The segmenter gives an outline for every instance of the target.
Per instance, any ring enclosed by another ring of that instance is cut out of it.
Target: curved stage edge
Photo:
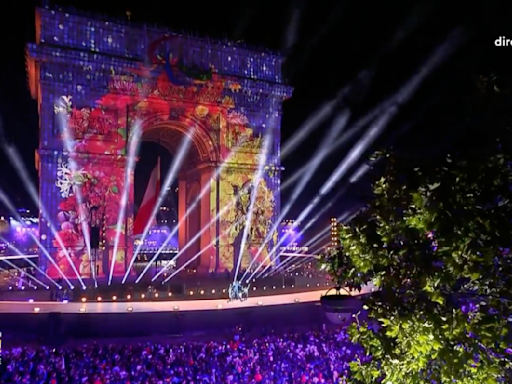
[[[5,341],[40,342],[47,344],[60,344],[70,340],[126,338],[156,336],[181,336],[195,334],[218,335],[238,327],[248,331],[273,330],[309,327],[316,327],[329,322],[319,303],[320,297],[326,290],[318,290],[307,292],[269,296],[251,297],[245,302],[228,302],[224,299],[177,301],[60,303],[56,302],[0,302],[0,330]],[[34,312],[34,308],[39,308],[38,313]]]
[[[272,306],[289,304],[318,302],[325,290],[318,290],[314,291],[279,295],[249,297],[247,301],[241,302],[237,301],[229,302],[225,299],[169,301],[144,301],[122,302],[67,302],[69,303],[44,301],[40,302],[0,301],[0,314],[12,313],[41,315],[45,313],[56,313],[67,314],[78,313],[82,314],[86,313],[93,314],[122,313],[128,313],[130,307],[130,313],[137,312],[144,312],[161,313],[159,312],[227,310],[266,306]],[[39,308],[37,313],[34,312],[35,308]]]

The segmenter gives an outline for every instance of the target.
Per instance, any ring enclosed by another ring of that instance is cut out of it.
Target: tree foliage
[[[467,132],[432,164],[412,159],[406,154],[396,151],[376,153],[385,165],[383,175],[373,186],[374,198],[367,208],[339,231],[343,249],[335,257],[349,259],[337,264],[348,266],[337,279],[343,279],[348,287],[357,288],[371,281],[379,288],[379,293],[367,299],[368,317],[379,321],[381,328],[377,331],[363,324],[353,324],[349,330],[353,341],[360,343],[373,358],[370,363],[354,362],[351,367],[354,376],[360,383],[373,383],[383,378],[385,383],[456,383],[474,384],[503,382],[511,364],[512,352],[508,335],[512,313],[512,206],[512,127],[503,111],[510,94],[492,85],[494,78],[479,78],[479,92],[471,99],[475,106]]]

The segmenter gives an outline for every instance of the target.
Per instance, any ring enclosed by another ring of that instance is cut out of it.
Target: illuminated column
[[[210,272],[214,267],[214,249],[211,243],[212,239],[210,228],[210,222],[211,218],[210,209],[210,188],[208,188],[207,192],[201,196],[200,209],[200,226],[201,230],[205,229],[201,235],[200,240],[200,251],[203,252],[198,263],[198,269],[202,272]],[[211,187],[211,176],[212,172],[211,169],[206,169],[201,172],[200,180],[201,192],[205,187]]]
[[[180,178],[178,186],[178,221],[179,225],[178,232],[178,239],[179,249],[182,250],[185,246],[187,241],[186,220],[182,220],[186,214],[186,200],[187,196],[186,193],[186,189],[187,184],[185,179]]]
[[[335,249],[338,248],[338,226],[337,219],[335,218],[331,218],[331,249]]]
[[[126,208],[126,231],[124,239],[125,246],[124,253],[121,253],[121,259],[124,255],[125,266],[124,264],[125,269],[122,273],[125,273],[132,258],[134,254],[133,224],[134,220],[134,198],[135,194],[134,179],[134,171],[130,172],[129,184],[129,203]],[[118,257],[118,255],[113,255],[113,257]],[[120,251],[123,252],[123,250]]]

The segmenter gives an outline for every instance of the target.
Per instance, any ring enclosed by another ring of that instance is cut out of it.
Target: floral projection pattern
[[[67,129],[61,136],[61,140],[71,140],[73,150],[60,159],[55,184],[59,189],[61,198],[57,215],[60,228],[58,233],[76,268],[82,276],[89,277],[92,270],[83,231],[90,226],[100,225],[102,248],[95,265],[99,276],[108,275],[111,257],[116,257],[114,275],[122,275],[130,261],[131,227],[134,221],[129,212],[127,224],[122,226],[118,254],[114,256],[110,255],[113,247],[122,191],[124,187],[125,158],[129,128],[139,121],[145,129],[167,121],[178,122],[188,127],[199,125],[194,134],[203,145],[211,162],[228,161],[220,177],[220,189],[213,181],[211,192],[211,218],[217,215],[217,194],[219,194],[220,209],[227,207],[220,220],[220,243],[217,270],[232,269],[247,213],[249,198],[261,148],[263,133],[251,128],[249,119],[235,107],[234,95],[242,89],[239,83],[219,75],[212,65],[201,70],[188,70],[169,54],[167,61],[157,56],[152,67],[128,68],[123,75],[113,74],[109,84],[109,92],[98,99],[93,107],[75,105],[71,96],[62,96],[54,109],[55,115],[61,117]],[[266,237],[275,216],[276,202],[274,191],[277,187],[269,175],[259,183],[247,250],[243,254],[243,266],[247,265],[254,256]],[[59,267],[68,276],[73,277],[74,273],[64,250],[60,249],[57,239],[53,240]],[[133,184],[127,209],[133,212]],[[50,266],[48,272],[51,277],[59,277],[59,272]],[[217,230],[212,224],[211,239],[215,241]],[[260,257],[264,259],[268,253],[266,249]]]
[[[93,158],[81,159],[75,154],[71,161],[62,160],[58,168],[56,184],[60,191],[61,199],[57,216],[59,227],[57,233],[67,251],[60,248],[57,238],[53,239],[53,246],[60,249],[55,257],[59,269],[67,276],[73,276],[74,272],[70,260],[83,278],[90,276],[94,267],[91,262],[84,236],[84,229],[89,232],[89,225],[98,226],[108,241],[113,241],[116,227],[119,209],[120,192],[124,187],[124,168],[116,165],[122,158],[109,159]],[[124,251],[117,253],[114,270],[115,274],[125,273]],[[96,266],[99,276],[106,274],[102,257],[105,253],[99,252],[96,261]],[[59,277],[60,273],[53,265],[48,268],[48,274],[52,277]],[[126,244],[125,236],[120,236],[120,249],[124,249]],[[108,265],[110,266],[112,255],[108,252]],[[72,161],[77,167],[69,167]],[[111,251],[107,244],[106,251]],[[71,260],[67,258],[66,251],[69,255]]]

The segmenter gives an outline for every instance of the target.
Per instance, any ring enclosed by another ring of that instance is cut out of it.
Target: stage
[[[62,343],[72,339],[88,339],[183,335],[194,333],[217,334],[239,327],[249,330],[274,329],[318,326],[329,322],[319,302],[321,295],[326,293],[325,288],[312,291],[262,296],[250,296],[248,300],[241,302],[229,302],[225,299],[184,300],[174,301],[102,302],[52,302],[4,301],[0,302],[0,330],[5,338],[48,343]],[[371,287],[367,287],[355,295],[371,292]]]
[[[323,289],[307,292],[303,292],[290,294],[272,295],[249,297],[249,299],[243,302],[237,301],[229,302],[225,299],[184,300],[176,301],[143,301],[131,302],[127,301],[121,302],[67,302],[69,303],[46,301],[38,302],[18,301],[0,301],[0,314],[11,313],[21,314],[22,313],[38,314],[49,313],[60,313],[64,314],[77,313],[88,313],[92,314],[113,313],[146,312],[194,311],[225,310],[267,306],[271,306],[302,303],[318,302],[321,295],[327,290]]]
[[[319,304],[320,295],[326,290],[301,293],[258,297],[251,297],[245,302],[229,302],[225,299],[170,301],[126,302],[89,302],[85,303],[73,302],[66,303],[52,302],[0,302],[0,329],[4,339],[20,342],[40,342],[44,344],[58,344],[81,339],[103,339],[158,336],[184,336],[196,333],[215,335],[231,331],[237,327],[249,330],[273,329],[318,326],[327,321]]]
[[[232,278],[224,275],[216,276],[187,275],[177,277],[165,285],[161,284],[142,283],[136,284],[128,282],[124,284],[115,281],[109,286],[106,281],[99,281],[96,289],[89,281],[86,289],[76,288],[72,290],[64,290],[57,291],[55,287],[48,289],[29,287],[22,289],[12,286],[0,291],[0,302],[27,302],[31,300],[38,302],[67,300],[71,302],[96,302],[100,297],[102,304],[113,302],[156,302],[169,301],[178,302],[183,301],[228,300],[228,287],[232,282]],[[306,276],[274,276],[260,279],[252,283],[249,290],[249,297],[294,294],[329,289],[332,285],[326,277]],[[151,292],[148,290],[151,285]]]

